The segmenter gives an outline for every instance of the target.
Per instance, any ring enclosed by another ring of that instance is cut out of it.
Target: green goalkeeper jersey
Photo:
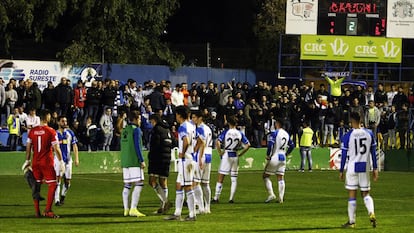
[[[137,125],[133,124],[129,124],[129,125],[125,127],[122,131],[121,138],[121,168],[136,167],[140,167],[142,162],[144,162],[142,151],[142,134],[141,130]]]

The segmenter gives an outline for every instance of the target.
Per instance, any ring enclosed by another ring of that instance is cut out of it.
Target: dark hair
[[[66,117],[65,115],[62,115],[58,116],[57,120],[59,121],[63,118],[67,118]]]
[[[158,122],[162,122],[160,121],[162,120],[160,115],[156,114],[153,114],[149,116],[149,120],[155,120],[158,124]]]
[[[350,115],[350,119],[355,121],[359,122],[361,121],[361,117],[359,113],[357,112],[351,112]]]
[[[182,118],[187,119],[190,113],[190,111],[188,107],[186,106],[181,105],[176,107],[176,111],[175,111],[177,115],[181,116]]]
[[[196,110],[198,111],[194,111],[192,114],[196,116],[197,118],[202,117],[204,116],[201,110]]]
[[[129,120],[132,121],[136,119],[136,117],[137,119],[139,115],[140,117],[140,111],[136,110],[134,110],[130,112],[129,115]]]
[[[41,109],[39,113],[38,112],[40,119],[40,120],[45,121],[48,114],[51,114],[49,110],[45,109]]]
[[[236,126],[237,122],[236,117],[235,116],[231,116],[227,118],[227,120],[228,124],[232,126]]]

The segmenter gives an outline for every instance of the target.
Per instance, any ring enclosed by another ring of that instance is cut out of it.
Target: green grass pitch
[[[121,192],[123,187],[121,174],[74,174],[71,188],[63,206],[52,208],[62,218],[58,219],[34,218],[34,214],[30,191],[23,176],[0,176],[0,232],[164,232],[311,232],[342,232],[346,231],[367,232],[414,232],[414,173],[390,172],[381,172],[378,182],[372,182],[372,195],[374,199],[378,225],[376,229],[371,228],[362,198],[358,198],[357,220],[356,229],[341,229],[340,224],[347,222],[347,193],[338,177],[338,171],[319,171],[300,173],[296,171],[287,171],[285,202],[281,204],[274,203],[264,204],[267,194],[263,184],[261,171],[244,173],[239,174],[238,187],[235,198],[235,204],[228,204],[230,185],[230,178],[226,177],[220,204],[212,204],[210,215],[199,215],[196,222],[164,221],[162,215],[151,214],[158,208],[159,203],[153,190],[146,184],[142,193],[139,208],[148,217],[123,217],[123,212]],[[175,196],[175,173],[169,179],[169,191],[170,199],[174,204]],[[215,171],[212,175],[211,189],[214,195],[216,175]],[[46,185],[42,185],[42,195],[46,197]],[[275,191],[277,191],[276,177],[272,177]],[[183,216],[189,211],[184,207]],[[45,202],[43,201],[40,208],[44,208]]]

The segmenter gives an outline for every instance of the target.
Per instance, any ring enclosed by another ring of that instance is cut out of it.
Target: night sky
[[[252,27],[257,9],[257,1],[247,0],[204,0],[200,1],[188,0],[180,0],[181,6],[174,16],[169,19],[167,29],[168,33],[167,40],[173,43],[186,43],[193,44],[210,42],[216,46],[233,48],[238,47],[249,47],[252,41],[253,37]]]

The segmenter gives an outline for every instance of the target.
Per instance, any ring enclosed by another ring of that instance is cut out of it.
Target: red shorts
[[[48,164],[47,165],[43,164],[33,164],[32,166],[33,174],[37,182],[42,182],[44,179],[46,183],[56,182],[56,174],[53,164],[52,166]]]

